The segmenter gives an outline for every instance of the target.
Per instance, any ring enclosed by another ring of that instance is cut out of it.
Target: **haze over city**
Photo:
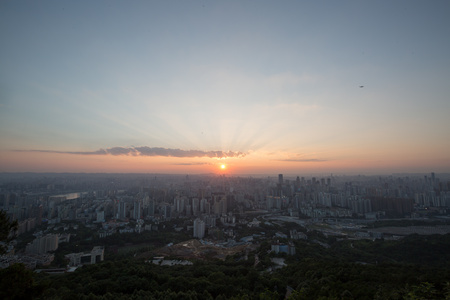
[[[448,1],[324,1],[317,2],[285,1],[75,1],[1,1],[0,6],[0,144],[0,172],[83,172],[264,174],[345,173],[450,172],[450,100],[450,41],[448,37],[450,25]]]

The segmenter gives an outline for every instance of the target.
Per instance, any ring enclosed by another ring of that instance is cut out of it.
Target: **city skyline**
[[[446,1],[387,1],[371,2],[349,1],[312,3],[293,1],[229,1],[225,2],[193,1],[155,2],[87,1],[5,1],[0,4],[0,35],[2,42],[0,59],[0,172],[94,172],[216,174],[360,174],[450,172],[449,112],[450,44],[448,37],[450,3]]]

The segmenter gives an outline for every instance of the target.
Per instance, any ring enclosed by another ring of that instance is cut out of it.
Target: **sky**
[[[22,1],[2,0],[0,7],[0,172],[82,172],[253,174],[379,174],[405,172],[450,172],[450,1],[112,1]]]

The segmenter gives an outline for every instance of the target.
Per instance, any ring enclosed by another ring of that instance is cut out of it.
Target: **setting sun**
[[[224,165],[223,163],[220,167],[221,169],[225,169],[226,167],[225,163]]]

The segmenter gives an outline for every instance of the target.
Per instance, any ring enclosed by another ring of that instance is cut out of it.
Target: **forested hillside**
[[[422,236],[414,235],[399,241],[344,241],[338,242],[328,238],[329,248],[314,242],[296,241],[297,254],[293,256],[277,255],[285,260],[287,266],[277,269],[271,260],[275,255],[269,252],[270,243],[262,243],[259,249],[249,254],[246,259],[241,255],[230,256],[224,261],[196,261],[192,266],[159,266],[139,259],[120,256],[111,256],[108,260],[96,265],[83,266],[73,273],[57,275],[33,274],[30,288],[41,299],[283,299],[287,296],[293,299],[450,299],[450,268],[448,268],[450,235],[440,236]],[[2,296],[9,298],[13,293],[12,288],[4,278],[8,269],[4,269],[2,276]]]

